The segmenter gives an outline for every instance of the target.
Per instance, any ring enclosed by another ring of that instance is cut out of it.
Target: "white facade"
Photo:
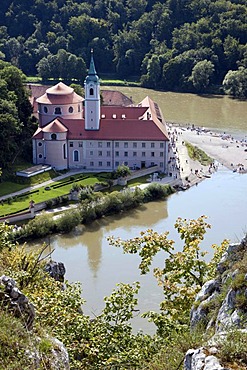
[[[161,172],[167,172],[168,150],[169,141],[165,122],[157,104],[147,97],[135,107],[110,107],[100,107],[100,90],[99,79],[96,73],[92,56],[91,55],[90,69],[85,81],[85,108],[82,104],[83,98],[76,94],[72,88],[60,83],[47,90],[46,94],[37,99],[39,110],[39,127],[33,137],[33,163],[38,164],[48,164],[57,169],[80,168],[95,171],[115,171],[119,165],[124,164],[133,169],[157,166]]]

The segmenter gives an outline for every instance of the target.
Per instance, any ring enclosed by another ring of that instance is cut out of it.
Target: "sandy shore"
[[[162,181],[167,182],[171,182],[176,185],[181,185],[184,187],[196,185],[205,178],[210,177],[213,172],[221,165],[222,165],[232,171],[237,171],[243,173],[247,173],[247,142],[237,140],[230,136],[225,134],[214,133],[208,130],[194,129],[170,125],[168,130],[171,143],[171,147],[169,151],[168,166],[168,176]],[[203,166],[197,161],[193,160],[189,157],[186,145],[184,145],[185,141],[201,149],[212,158],[213,166]]]
[[[231,137],[224,134],[223,135],[215,134],[212,132],[206,132],[194,130],[186,129],[177,129],[179,133],[179,141],[187,141],[203,150],[206,153],[215,160],[226,167],[231,170],[238,170],[242,167],[242,172],[245,172],[247,168],[247,143],[244,141],[240,141],[236,140]]]

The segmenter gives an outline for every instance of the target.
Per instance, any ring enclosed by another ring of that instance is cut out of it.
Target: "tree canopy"
[[[228,71],[238,71],[239,67],[246,68],[247,6],[243,0],[189,0],[185,1],[173,0],[158,1],[154,0],[114,0],[110,1],[104,0],[91,1],[79,0],[53,1],[39,0],[28,1],[18,0],[6,0],[0,10],[0,57],[20,68],[27,75],[39,74],[42,78],[57,77],[80,80],[84,78],[85,66],[89,64],[90,48],[94,49],[97,73],[115,73],[122,78],[136,76],[140,79],[143,86],[178,91],[211,91],[214,85],[221,85]],[[198,62],[204,62],[204,70],[207,62],[211,63],[209,80],[204,73],[203,82],[194,82],[198,76]],[[65,61],[61,65],[61,58]]]
[[[31,155],[31,137],[35,128],[34,120],[31,119],[32,108],[28,98],[28,93],[23,84],[25,77],[24,75],[17,67],[13,66],[6,62],[1,61],[0,64],[0,136],[1,143],[0,152],[0,168],[5,169],[9,164],[14,162],[17,155],[20,154],[30,161]]]

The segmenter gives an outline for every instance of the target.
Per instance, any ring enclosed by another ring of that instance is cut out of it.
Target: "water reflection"
[[[120,214],[103,218],[98,220],[87,226],[80,226],[74,231],[69,234],[56,236],[51,237],[49,242],[56,251],[58,248],[67,249],[86,249],[87,253],[88,266],[93,273],[94,277],[96,277],[102,261],[102,249],[106,240],[107,236],[116,235],[123,238],[128,235],[136,236],[135,232],[146,229],[148,225],[155,224],[168,217],[167,208],[167,202],[159,201],[140,206],[138,209],[133,210]],[[35,248],[38,244],[34,242],[33,245]]]
[[[83,290],[83,297],[87,302],[84,308],[85,314],[96,315],[100,313],[104,305],[103,297],[109,296],[118,282],[131,283],[139,280],[141,284],[138,307],[142,313],[151,310],[158,310],[163,297],[162,292],[151,272],[145,276],[140,275],[138,268],[141,259],[136,255],[123,254],[121,248],[110,247],[107,241],[107,237],[112,235],[126,239],[137,236],[141,231],[151,228],[160,233],[169,230],[169,237],[174,240],[176,249],[182,248],[182,243],[173,227],[178,216],[189,219],[197,218],[203,214],[208,215],[208,222],[213,226],[207,233],[203,245],[204,249],[210,251],[210,246],[214,243],[219,243],[226,237],[233,242],[241,239],[247,230],[246,212],[247,206],[247,199],[244,195],[247,189],[247,176],[234,173],[222,167],[219,171],[210,178],[184,192],[177,193],[169,197],[168,202],[158,202],[150,203],[133,211],[114,217],[103,218],[86,227],[83,227],[68,235],[60,235],[51,237],[51,247],[56,249],[53,255],[54,260],[64,262],[66,267],[66,277],[70,282],[81,281]],[[133,324],[135,329],[141,328],[145,331],[153,332],[154,328],[138,316]],[[155,258],[153,266],[163,266],[165,255],[161,252]]]

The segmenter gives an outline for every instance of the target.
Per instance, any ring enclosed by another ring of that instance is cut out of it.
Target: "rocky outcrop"
[[[10,277],[4,275],[0,277],[0,301],[1,305],[16,317],[20,319],[23,324],[23,330],[27,330],[32,333],[32,343],[38,343],[42,340],[34,335],[32,330],[35,317],[35,310],[33,304],[28,299],[17,287],[15,280]],[[47,336],[47,339],[50,344],[50,351],[45,356],[46,364],[50,364],[46,368],[62,370],[69,370],[69,357],[66,349],[62,342],[55,338]],[[32,351],[26,351],[26,356],[31,359],[35,364],[36,368],[40,368],[44,361],[44,354],[40,354],[38,348],[37,344]],[[57,263],[59,264],[53,263],[51,269],[51,277],[54,273],[54,278],[64,276],[65,270],[63,264]]]
[[[30,331],[32,329],[35,316],[35,312],[33,304],[29,302],[28,298],[17,288],[15,280],[7,276],[4,275],[0,277],[0,283],[3,290],[0,291],[0,300],[3,306],[7,307],[10,312],[16,317],[21,318],[22,321],[26,329]]]
[[[55,338],[48,336],[46,338],[49,342],[51,346],[51,349],[47,354],[41,353],[35,349],[31,351],[27,351],[26,355],[34,362],[36,370],[37,369],[43,368],[42,366],[45,362],[47,367],[45,368],[60,370],[68,370],[70,369],[68,352],[62,342]],[[41,342],[41,338],[36,338],[37,343]]]
[[[53,278],[57,281],[64,282],[64,278],[66,271],[64,264],[61,262],[60,262],[51,261],[47,263],[45,267],[45,271]]]
[[[219,263],[217,267],[217,277],[213,280],[206,282],[196,297],[194,305],[191,311],[191,330],[194,330],[197,326],[201,324],[206,327],[206,332],[213,332],[213,336],[208,340],[204,347],[189,350],[186,354],[184,365],[184,370],[229,370],[230,368],[225,368],[217,357],[218,350],[225,339],[229,330],[236,330],[246,332],[247,326],[247,266],[243,259],[247,254],[247,236],[238,244],[231,244]]]
[[[229,368],[222,367],[219,361],[215,355],[210,352],[211,349],[207,349],[203,347],[202,347],[198,349],[191,349],[187,351],[184,363],[184,369],[187,370],[229,370]],[[212,352],[213,353],[215,353],[215,347],[212,347]]]

